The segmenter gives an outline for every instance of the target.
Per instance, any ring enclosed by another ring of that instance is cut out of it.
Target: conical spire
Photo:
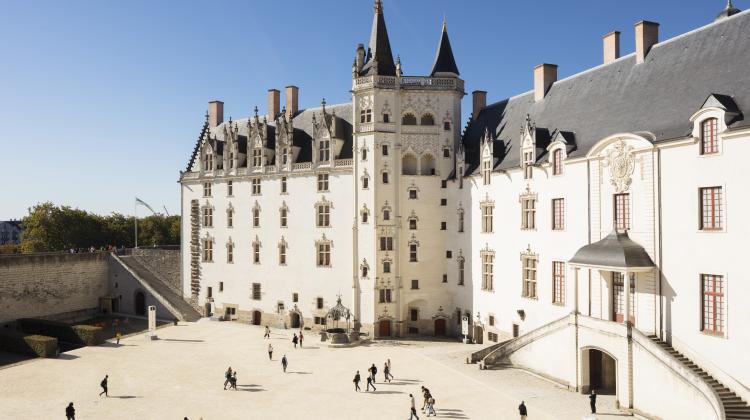
[[[383,6],[381,0],[375,0],[374,8],[375,12],[373,20],[371,35],[366,58],[366,62],[361,72],[361,75],[371,75],[376,74],[381,75],[396,76],[396,71],[383,13]]]
[[[446,22],[444,17],[443,21],[441,35],[432,70],[430,76],[443,75],[457,76],[460,74],[455,61],[448,35]]]

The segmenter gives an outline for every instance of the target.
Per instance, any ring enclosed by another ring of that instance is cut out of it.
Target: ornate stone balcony
[[[373,88],[390,89],[429,90],[455,90],[464,93],[464,81],[457,78],[445,78],[412,76],[406,76],[400,77],[372,75],[370,76],[360,77],[353,80],[352,90],[356,91]]]

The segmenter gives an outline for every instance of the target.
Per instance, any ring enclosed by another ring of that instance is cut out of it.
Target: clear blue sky
[[[178,177],[192,152],[209,99],[224,100],[226,118],[248,116],[256,104],[264,113],[267,89],[294,84],[300,87],[300,107],[317,106],[323,96],[330,104],[349,101],[351,65],[357,43],[367,43],[372,17],[372,0],[198,1],[49,1],[5,0],[0,17],[0,142],[1,170],[0,220],[24,217],[29,206],[46,200],[105,214],[115,211],[131,215],[136,194],[157,209],[165,205],[171,214],[180,213]],[[660,38],[664,40],[711,22],[724,5],[725,0],[567,0],[512,1],[384,0],[384,9],[393,51],[401,55],[405,74],[418,76],[429,71],[435,52],[442,18],[445,14],[454,51],[467,91],[487,89],[490,103],[531,89],[533,65],[543,62],[558,64],[561,78],[601,64],[601,35],[613,30],[622,31],[622,55],[634,50],[633,24],[643,18],[661,23]],[[735,7],[750,8],[750,0],[736,0]],[[464,115],[471,109],[470,96],[464,99]]]

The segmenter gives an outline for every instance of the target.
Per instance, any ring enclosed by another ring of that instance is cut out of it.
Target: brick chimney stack
[[[557,70],[558,66],[554,64],[547,64],[546,63],[537,65],[534,69],[534,95],[535,101],[543,100],[546,94],[553,83],[557,81]]]
[[[268,89],[268,115],[267,117],[268,121],[273,121],[279,115],[280,111],[280,91],[276,89]]]
[[[213,128],[217,126],[223,122],[223,107],[224,103],[222,101],[214,100],[209,102],[208,106],[209,122],[209,127]]]
[[[286,87],[285,98],[286,102],[286,106],[287,118],[291,119],[299,111],[298,104],[298,96],[299,88],[295,86],[291,85]]]
[[[620,31],[614,31],[607,34],[603,36],[603,59],[604,65],[614,61],[620,57]]]
[[[658,32],[659,24],[654,22],[645,21],[641,21],[635,24],[636,57],[636,63],[642,63],[652,47],[659,42],[658,39]]]
[[[476,90],[472,92],[472,119],[476,119],[478,115],[482,108],[486,107],[486,103],[487,91]]]

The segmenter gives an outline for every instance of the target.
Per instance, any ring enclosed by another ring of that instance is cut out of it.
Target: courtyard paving
[[[466,354],[481,347],[457,343],[398,340],[377,342],[354,348],[329,348],[319,342],[318,335],[307,332],[303,349],[294,349],[291,340],[292,330],[272,330],[272,338],[264,340],[262,328],[235,323],[203,321],[159,328],[159,341],[148,341],[140,334],[124,338],[118,346],[113,343],[74,350],[63,354],[59,359],[36,359],[0,369],[0,419],[62,419],[68,402],[74,402],[78,419],[183,419],[186,415],[190,420],[291,418],[302,419],[404,419],[409,417],[409,392],[419,399],[421,385],[428,387],[435,397],[438,417],[453,419],[516,419],[519,401],[525,400],[529,410],[529,419],[588,419],[588,397],[567,391],[544,380],[516,369],[479,371],[476,365],[465,365]],[[354,393],[352,381],[355,371],[359,370],[363,378],[372,362],[378,367],[377,391]],[[622,418],[614,407],[614,396],[600,396],[598,419]],[[223,390],[224,373],[229,365],[238,372],[238,391]],[[387,358],[391,358],[395,380],[391,383],[382,383],[382,365]],[[109,398],[98,397],[100,380],[109,374]],[[289,360],[288,372],[284,374],[279,363],[284,353]],[[269,341],[275,349],[273,361],[268,360],[267,349]]]

